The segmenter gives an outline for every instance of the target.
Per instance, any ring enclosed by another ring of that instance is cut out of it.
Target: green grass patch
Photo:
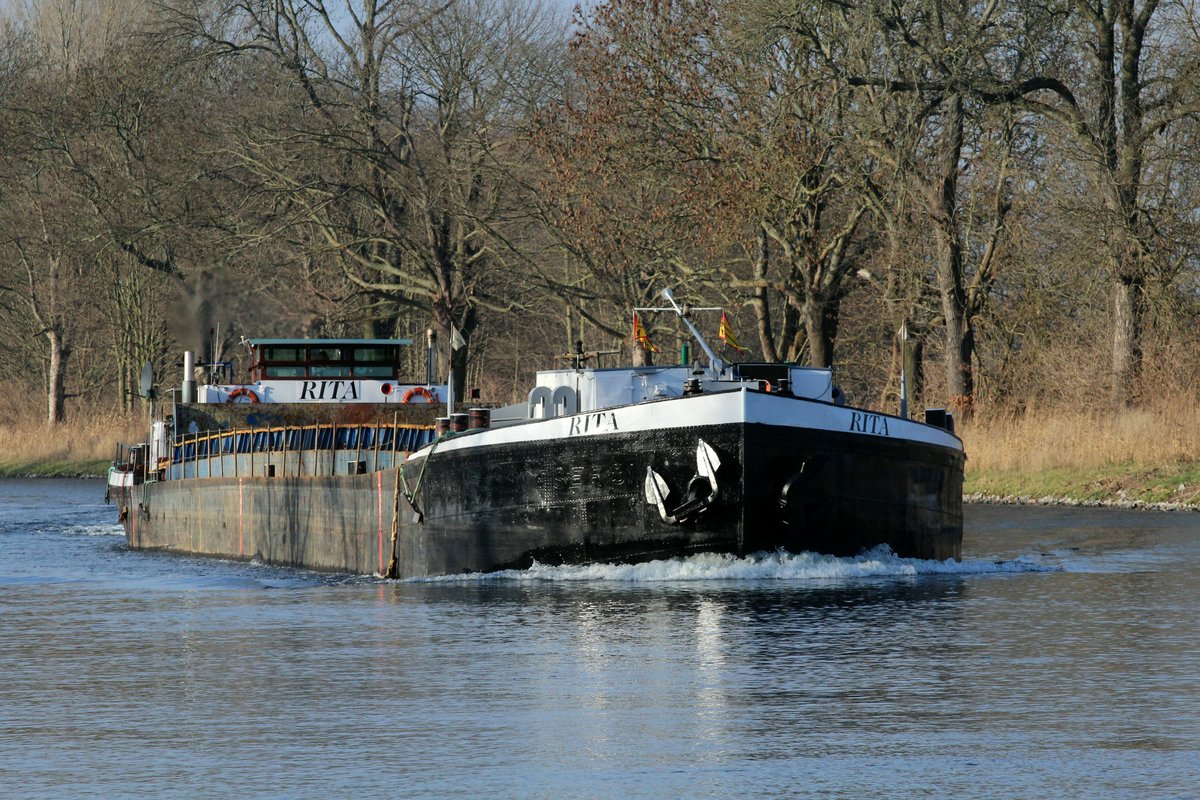
[[[1200,462],[1180,462],[1172,464],[1149,466],[1130,463],[1083,468],[1065,467],[1035,471],[1013,470],[969,470],[964,485],[965,493],[1004,496],[1052,497],[1086,501],[1102,500],[1181,503],[1200,506]]]
[[[0,477],[12,478],[37,477],[70,478],[105,476],[111,461],[103,459],[59,460],[51,459],[37,459],[33,460],[16,460],[0,461]]]

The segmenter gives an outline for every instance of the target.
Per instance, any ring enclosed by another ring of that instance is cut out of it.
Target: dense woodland
[[[18,0],[0,6],[0,417],[36,413],[54,423],[103,407],[140,411],[136,377],[147,360],[173,385],[184,347],[236,359],[241,336],[410,337],[420,344],[432,328],[460,386],[479,387],[486,402],[523,398],[534,370],[560,364],[572,348],[625,351],[621,361],[675,360],[682,331],[667,315],[643,315],[658,354],[632,342],[629,310],[654,304],[663,286],[695,306],[724,306],[744,351],[724,347],[723,356],[834,365],[850,401],[895,412],[903,361],[919,401],[986,416],[1049,407],[1125,406],[1198,391],[1200,327],[1200,9],[1190,0],[617,0],[572,10],[528,0]],[[717,317],[697,317],[715,341]],[[423,348],[416,347],[413,374],[423,374]],[[467,346],[450,350],[452,328]]]

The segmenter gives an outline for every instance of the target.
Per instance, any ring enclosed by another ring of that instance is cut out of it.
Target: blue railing
[[[436,435],[434,428],[408,425],[362,426],[320,425],[316,426],[257,429],[241,431],[224,431],[180,436],[172,447],[171,464],[189,463],[225,455],[238,454],[320,451],[361,451],[406,453],[416,450],[433,441]]]

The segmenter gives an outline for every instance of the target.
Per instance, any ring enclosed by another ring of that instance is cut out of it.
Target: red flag
[[[727,345],[739,351],[744,351],[746,348],[741,347],[736,341],[730,324],[725,313],[722,311],[718,334],[718,337]]]
[[[647,351],[656,353],[660,351],[650,340],[635,311],[633,314],[633,340],[638,343]]]

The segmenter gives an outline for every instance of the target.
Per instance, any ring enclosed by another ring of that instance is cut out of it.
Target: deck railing
[[[337,462],[336,454],[354,453],[353,463],[359,472],[366,471],[368,456],[373,471],[396,464],[396,456],[414,451],[433,441],[436,435],[433,427],[394,423],[365,425],[320,424],[201,432],[178,435],[172,445],[170,458],[158,466],[168,469],[169,478],[206,477],[275,474],[274,468],[281,465],[287,475],[291,464],[296,475],[335,474]]]

